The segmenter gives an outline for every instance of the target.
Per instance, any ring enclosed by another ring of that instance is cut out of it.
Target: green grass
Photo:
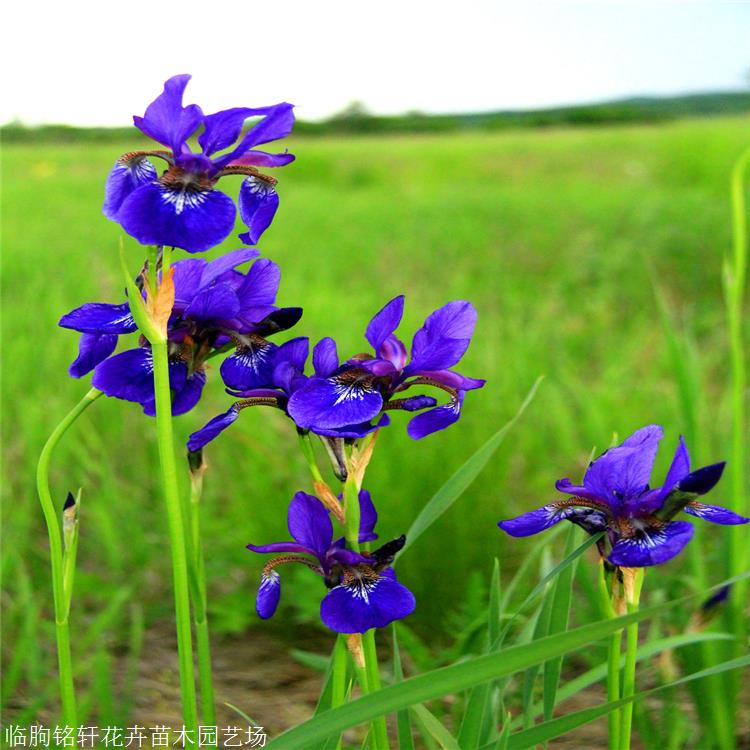
[[[489,380],[485,389],[468,395],[460,424],[416,444],[407,437],[401,415],[380,437],[367,482],[380,512],[379,532],[386,539],[401,534],[451,473],[513,414],[538,375],[546,376],[533,403],[473,487],[419,540],[399,564],[399,574],[417,594],[418,610],[408,624],[439,639],[450,636],[472,571],[489,579],[494,556],[504,572],[514,570],[536,541],[513,541],[499,532],[495,522],[553,498],[555,478],[580,476],[591,450],[652,421],[666,425],[667,439],[656,469],[663,472],[679,433],[687,428],[667,332],[663,329],[646,259],[678,324],[694,341],[701,398],[695,419],[701,438],[696,464],[727,457],[731,425],[720,271],[722,254],[731,245],[727,180],[733,163],[750,138],[747,117],[652,126],[471,135],[297,141],[289,145],[299,161],[278,173],[282,206],[260,249],[283,268],[279,304],[304,306],[304,320],[290,335],[335,336],[344,355],[364,350],[364,325],[386,300],[404,291],[408,299],[402,333],[407,341],[429,311],[451,299],[468,298],[479,310],[478,330],[460,371]],[[25,663],[14,664],[21,686],[41,685],[53,659],[47,540],[33,483],[34,464],[47,434],[89,387],[66,376],[67,363],[76,355],[77,335],[56,327],[59,316],[86,301],[121,301],[123,293],[117,253],[121,231],[100,214],[103,181],[114,159],[133,145],[110,145],[10,145],[4,151],[3,218],[5,245],[4,302],[4,612],[6,663],[17,642],[30,652]],[[158,486],[155,431],[138,406],[101,398],[65,438],[50,472],[61,506],[68,489],[84,488],[72,627],[89,628],[126,587],[146,627],[172,617],[166,522]],[[286,506],[296,490],[308,487],[306,466],[289,421],[270,410],[252,409],[209,448],[204,501],[206,562],[214,631],[240,631],[257,623],[253,603],[260,562],[244,545],[284,539]],[[179,441],[229,404],[215,367],[201,405],[175,422]],[[691,587],[694,567],[679,559],[647,577],[646,598],[661,587],[671,596]],[[285,590],[281,615],[308,618],[315,594],[301,570]],[[721,579],[723,529],[698,528],[710,580]],[[126,603],[111,620],[99,648],[127,648],[134,626]],[[728,483],[721,483],[711,501],[733,507]],[[133,270],[142,262],[143,250],[130,239],[126,243]],[[584,609],[574,601],[571,620],[580,625]]]

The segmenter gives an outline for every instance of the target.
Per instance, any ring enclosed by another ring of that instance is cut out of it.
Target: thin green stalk
[[[314,482],[323,482],[323,478],[317,465],[317,463],[309,432],[299,434],[300,445],[306,460]]]
[[[745,392],[747,384],[743,327],[743,317],[748,245],[745,174],[750,158],[750,148],[740,156],[733,169],[731,180],[731,194],[733,237],[733,249],[731,257],[726,260],[724,269],[725,295],[729,332],[732,379],[731,398],[733,416],[731,461],[732,493],[735,509],[741,515],[748,515],[748,503],[745,472],[746,462]],[[748,552],[740,526],[729,528],[729,539],[728,558],[730,562],[730,576],[747,569]],[[742,612],[746,583],[742,582],[732,599],[732,608],[739,644],[747,627]]]
[[[197,737],[197,721],[196,698],[191,627],[188,571],[185,528],[178,487],[178,477],[174,449],[168,355],[168,344],[165,334],[150,340],[152,351],[158,448],[159,452],[162,487],[166,504],[172,562],[180,675],[180,685],[184,726]],[[165,247],[163,254],[162,269],[162,279],[166,278],[169,268],[171,250]]]
[[[609,703],[620,699],[620,657],[622,638],[622,631],[618,631],[610,635],[608,647],[607,695]],[[599,566],[599,574],[598,578],[600,606],[602,617],[612,618],[616,616],[611,602],[610,593],[607,586],[606,573],[603,559]],[[622,716],[621,709],[617,708],[608,714],[608,726],[609,750],[619,750],[619,742]]]
[[[52,498],[49,483],[49,466],[52,453],[68,429],[78,418],[102,393],[93,387],[64,418],[55,428],[44,445],[39,458],[36,477],[38,494],[48,531],[55,616],[60,695],[63,721],[66,726],[77,727],[77,714],[70,641],[69,622],[70,601],[66,595],[62,535],[58,511]]]
[[[635,693],[635,678],[638,642],[638,621],[628,625],[626,629],[626,658],[623,674],[622,699],[630,699]],[[623,569],[625,598],[628,613],[638,612],[641,589],[643,584],[644,572],[643,568]],[[625,704],[622,709],[622,719],[619,750],[630,750],[633,710],[633,705],[632,701]]]
[[[203,477],[206,467],[201,460],[201,465],[195,469],[191,466],[190,514],[192,542],[190,559],[197,590],[193,603],[193,619],[195,628],[198,659],[198,673],[202,723],[207,726],[216,726],[216,716],[207,610],[207,590],[204,559],[200,534],[200,503],[202,495]]]

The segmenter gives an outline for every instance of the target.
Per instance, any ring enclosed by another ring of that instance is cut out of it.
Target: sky
[[[356,99],[374,113],[387,114],[417,110],[433,113],[535,108],[640,95],[661,95],[746,88],[750,69],[750,2],[643,1],[540,2],[467,0],[333,1],[181,0],[71,0],[11,3],[5,12],[0,51],[3,74],[0,123],[18,119],[27,124],[128,125],[161,90],[164,79],[178,73],[192,73],[185,101],[199,103],[206,113],[237,106],[262,106],[286,100],[295,104],[298,118],[312,120],[328,117]]]

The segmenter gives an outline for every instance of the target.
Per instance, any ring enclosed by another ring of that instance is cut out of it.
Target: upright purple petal
[[[370,421],[380,412],[383,402],[381,394],[373,388],[369,374],[360,375],[355,369],[330,378],[312,378],[303,386],[293,394],[289,402],[288,411],[298,426],[316,431],[320,429],[334,429]]]
[[[371,320],[367,327],[365,336],[379,357],[380,355],[380,349],[383,344],[388,338],[398,327],[403,316],[404,302],[404,295],[399,295],[388,302]]]
[[[678,446],[661,490],[661,496],[666,497],[681,479],[685,478],[690,472],[690,457],[683,436],[680,436]]]
[[[264,309],[274,305],[280,282],[280,270],[277,264],[266,258],[261,258],[250,267],[242,284],[238,290],[238,295],[240,299],[243,315],[247,315],[251,311],[255,309]],[[259,322],[256,318],[255,322]]]
[[[683,510],[687,513],[698,518],[714,523],[725,525],[738,525],[748,523],[749,519],[721,506],[711,505],[706,504],[696,501],[689,501]]]
[[[245,179],[241,186],[239,196],[239,206],[241,219],[247,226],[248,232],[239,235],[241,241],[254,246],[271,223],[279,206],[279,198],[274,186],[258,177],[250,176]]]
[[[176,154],[180,152],[184,143],[197,128],[203,118],[203,113],[197,105],[182,106],[183,92],[191,76],[184,74],[175,76],[166,81],[163,92],[148,106],[143,117],[134,116],[134,124],[145,134],[169,148]]]
[[[175,301],[173,311],[178,314],[182,313],[186,307],[190,304],[202,285],[201,280],[204,271],[208,265],[205,260],[198,258],[189,258],[180,260],[173,264],[174,274],[173,279],[175,290]]]
[[[643,529],[632,538],[621,538],[614,545],[608,559],[611,564],[623,567],[644,567],[660,564],[668,561],[680,553],[693,536],[694,528],[689,522],[670,522],[662,529],[650,528]]]
[[[360,519],[359,530],[359,543],[363,543],[375,540],[379,537],[374,531],[378,518],[377,512],[371,498],[369,491],[362,489],[359,493]]]
[[[332,541],[333,531],[329,513],[317,497],[298,491],[291,502],[288,511],[288,529],[295,540],[301,545],[313,551],[319,560],[323,560]]]
[[[321,620],[332,630],[341,633],[363,633],[372,628],[384,627],[396,620],[402,619],[412,613],[416,604],[413,594],[395,579],[395,573],[393,577],[382,575],[373,580],[365,577],[356,577],[351,581],[338,586],[331,590],[323,600],[320,609]]]
[[[262,574],[256,600],[256,613],[263,619],[268,619],[273,616],[277,608],[280,598],[281,589],[280,576],[275,570],[271,570]]]
[[[190,252],[202,252],[222,242],[231,233],[235,221],[236,211],[233,201],[218,190],[192,190],[167,188],[158,183],[150,183],[137,188],[123,203],[118,214],[118,220],[126,232],[145,245],[165,245],[178,247]]]
[[[584,477],[584,485],[597,496],[608,501],[615,507],[621,506],[624,499],[638,496],[645,490],[648,484],[659,442],[663,435],[663,429],[657,425],[651,425],[638,430],[620,445],[605,452],[590,465]]]
[[[458,300],[448,303],[428,316],[422,328],[417,331],[413,339],[410,365],[406,369],[407,374],[413,374],[426,370],[439,370],[448,369],[459,361],[469,346],[477,318],[476,310],[470,302]]]
[[[198,321],[227,320],[234,318],[240,310],[240,302],[234,289],[228,283],[214,283],[198,291],[184,311],[184,316]]]
[[[136,331],[137,327],[130,311],[128,303],[124,303],[119,305],[103,303],[87,303],[73,310],[62,317],[59,322],[60,326],[84,333],[113,334],[126,334]]]
[[[303,376],[305,364],[309,353],[309,340],[305,337],[297,337],[279,346],[273,354],[273,372],[272,381],[274,386],[282,388],[286,393],[290,393],[294,386],[293,379]]]
[[[330,376],[339,366],[336,342],[331,337],[325,337],[316,344],[313,350],[312,360],[315,374],[319,377],[325,378]]]
[[[105,189],[105,198],[103,206],[103,212],[107,218],[113,221],[117,221],[117,215],[124,200],[138,187],[146,183],[156,181],[157,173],[155,168],[146,157],[134,157],[126,161],[117,160],[107,179]]]
[[[251,248],[242,248],[224,254],[204,265],[200,278],[200,287],[205,287],[224,273],[237,267],[251,260],[259,255],[259,251]]]
[[[204,154],[208,156],[229,147],[237,141],[245,122],[248,118],[266,114],[270,108],[244,108],[240,107],[221,111],[203,117],[204,130],[198,138],[198,142]]]
[[[459,419],[464,397],[463,391],[459,391],[456,400],[450,403],[419,414],[410,421],[407,428],[407,432],[412,439],[417,440],[435,432],[442,430],[452,425]]]
[[[68,370],[71,377],[79,378],[85,375],[108,357],[115,350],[118,340],[118,334],[83,333],[80,338],[78,356],[71,364]]]

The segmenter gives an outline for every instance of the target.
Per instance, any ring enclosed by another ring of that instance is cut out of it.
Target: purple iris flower
[[[236,212],[234,201],[214,187],[218,180],[227,175],[245,175],[239,194],[240,214],[249,231],[239,236],[246,244],[255,244],[273,219],[279,203],[275,179],[258,171],[257,167],[278,167],[290,163],[295,157],[290,153],[272,154],[254,148],[259,145],[283,138],[289,134],[294,123],[293,106],[287,103],[258,108],[235,108],[207,115],[195,103],[184,107],[181,100],[190,75],[177,75],[166,81],[163,92],[148,106],[143,117],[134,116],[134,124],[145,134],[170,150],[131,151],[119,157],[107,180],[103,210],[107,217],[121,224],[125,231],[143,244],[179,247],[191,253],[204,251],[225,240],[234,227]],[[164,159],[168,166],[160,177],[149,158]],[[194,154],[187,140],[202,128],[197,140],[202,151]],[[245,120],[255,117],[263,118],[240,138]]]
[[[202,428],[190,435],[187,445],[189,452],[201,449],[237,420],[241,411],[252,406],[268,406],[280,409],[291,418],[288,409],[289,402],[294,393],[306,384],[310,378],[303,373],[309,354],[309,341],[307,337],[299,337],[291,340],[278,347],[267,342],[264,349],[244,350],[227,358],[222,365],[221,373],[226,384],[234,387],[226,388],[229,394],[239,399],[225,412],[213,418]],[[338,439],[355,439],[360,438],[388,424],[390,420],[386,414],[375,423],[363,422],[315,432],[325,438]],[[312,360],[316,376],[323,377],[338,366],[335,343],[330,337],[322,340],[314,347]],[[264,383],[255,377],[257,373],[263,373]]]
[[[499,522],[499,526],[510,535],[520,537],[536,534],[566,519],[580,526],[592,534],[606,530],[611,549],[607,558],[612,565],[624,567],[642,567],[664,563],[679,554],[693,536],[694,528],[690,522],[672,520],[680,511],[715,523],[731,525],[746,523],[750,520],[722,507],[704,504],[696,499],[711,490],[720,479],[725,463],[721,462],[691,472],[689,454],[682,436],[662,487],[650,488],[649,481],[659,442],[664,434],[659,425],[650,425],[637,431],[618,446],[607,451],[590,464],[581,486],[576,486],[566,477],[556,483],[557,489],[570,496],[513,519]],[[605,556],[605,548],[603,540],[599,551]]]
[[[330,590],[321,602],[320,615],[325,625],[338,633],[363,633],[369,629],[383,627],[410,614],[415,609],[415,599],[412,593],[398,581],[390,565],[406,541],[403,535],[371,553],[358,553],[346,548],[344,537],[335,540],[329,512],[317,497],[299,491],[290,503],[288,513],[288,529],[294,540],[258,546],[249,544],[248,549],[260,553],[284,553],[272,559],[264,566],[256,601],[256,611],[261,618],[268,619],[275,613],[281,595],[281,584],[277,566],[288,563],[303,564],[322,577]],[[373,529],[378,518],[368,491],[362,490],[359,495],[360,509],[359,543],[378,539]]]
[[[404,297],[398,296],[385,305],[370,321],[365,334],[375,353],[361,354],[340,365],[333,349],[324,368],[292,395],[288,407],[289,414],[300,427],[316,431],[338,429],[345,425],[368,422],[388,408],[422,412],[410,420],[407,433],[415,440],[449,426],[458,420],[466,391],[483,387],[486,381],[466,377],[450,369],[459,362],[469,345],[477,317],[474,307],[467,301],[453,301],[433,312],[413,337],[410,358],[405,345],[393,334],[402,320]],[[451,398],[448,404],[440,406],[430,397],[420,396],[393,398],[414,386],[432,386],[447,392]]]
[[[239,351],[267,351],[274,347],[265,337],[294,325],[301,316],[301,308],[279,308],[274,305],[280,278],[278,266],[267,258],[256,261],[245,274],[233,269],[259,255],[257,250],[247,248],[228,253],[210,262],[195,257],[174,263],[175,302],[168,324],[170,362],[169,368],[173,415],[181,414],[193,408],[200,398],[205,381],[204,364],[210,357],[234,346]],[[119,335],[131,333],[137,330],[127,302],[121,304],[87,303],[62,317],[59,324],[82,333],[78,356],[69,369],[70,376],[81,377],[93,369],[92,385],[109,396],[140,403],[146,414],[154,416],[153,361],[149,343],[141,337],[139,347],[110,356],[116,347]],[[264,372],[261,368],[258,374],[259,382],[263,382]]]

